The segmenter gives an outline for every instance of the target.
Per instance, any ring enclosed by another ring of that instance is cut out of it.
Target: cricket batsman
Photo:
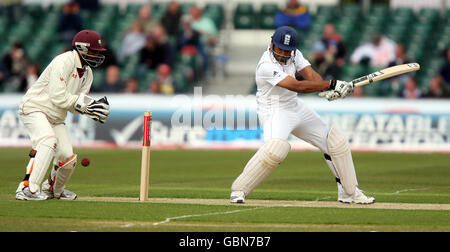
[[[242,172],[233,183],[231,187],[232,192],[230,198],[231,203],[244,203],[246,198],[287,156],[291,147],[287,140],[290,133],[320,149],[324,154],[325,160],[336,179],[338,191],[338,201],[345,203],[374,204],[375,198],[365,196],[359,188],[348,140],[342,131],[335,125],[328,127],[316,112],[307,107],[296,95],[300,93],[325,92],[325,97],[330,101],[340,98],[344,98],[353,93],[353,83],[337,80],[325,80],[315,71],[297,48],[298,42],[297,32],[292,27],[284,26],[277,28],[273,35],[268,50],[264,52],[256,68],[255,78],[257,86],[257,112],[264,134],[264,144],[249,161]],[[299,81],[295,78],[297,72],[306,80]]]
[[[31,140],[32,148],[29,154],[30,159],[26,169],[26,174],[16,191],[16,200],[44,200],[53,198],[57,199],[74,200],[78,195],[64,188],[74,171],[77,161],[77,155],[73,151],[67,129],[64,122],[68,111],[85,115],[101,123],[105,123],[110,111],[106,97],[96,100],[88,96],[93,80],[93,75],[91,67],[97,67],[103,63],[105,56],[101,54],[106,50],[103,46],[101,38],[94,30],[83,30],[74,36],[72,43],[73,50],[61,54],[55,57],[36,81],[25,94],[20,105],[18,114]],[[53,159],[53,167],[47,180],[42,184],[52,159]]]

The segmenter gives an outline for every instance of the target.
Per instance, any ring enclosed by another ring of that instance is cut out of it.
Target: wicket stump
[[[151,134],[151,129],[152,115],[151,111],[146,111],[144,115],[144,125],[143,138],[142,149],[141,170],[140,193],[139,201],[147,201],[148,199],[149,174],[150,164],[150,156]]]

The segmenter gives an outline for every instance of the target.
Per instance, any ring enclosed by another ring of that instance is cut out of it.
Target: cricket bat
[[[419,70],[421,66],[417,63],[408,63],[410,64],[406,64],[398,65],[383,69],[353,80],[351,82],[355,85],[353,86],[358,87],[370,84],[374,82],[382,80],[396,76],[406,73]],[[320,92],[318,96],[322,97],[327,93],[325,92]]]

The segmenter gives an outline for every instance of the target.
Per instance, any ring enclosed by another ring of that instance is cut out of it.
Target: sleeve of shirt
[[[54,59],[52,63],[52,67],[50,76],[50,80],[48,88],[49,97],[51,103],[60,108],[69,110],[72,108],[78,97],[77,95],[73,95],[67,92],[67,81],[70,77],[73,67],[72,69],[73,64],[70,60],[60,56],[60,57]]]
[[[304,68],[311,65],[309,61],[305,58],[304,57],[302,53],[297,49],[296,51],[295,62],[296,72],[300,71]]]
[[[265,81],[269,83],[273,86],[276,86],[277,84],[288,76],[281,68],[282,67],[275,65],[277,64],[272,64],[265,62],[259,65],[256,71],[256,78]]]

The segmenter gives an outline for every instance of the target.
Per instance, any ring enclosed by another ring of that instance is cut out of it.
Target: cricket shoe
[[[44,181],[44,183],[42,185],[42,189],[41,191],[50,199],[70,200],[75,200],[77,197],[78,196],[74,193],[68,190],[64,187],[60,196],[61,197],[55,197],[53,189],[53,186],[54,182],[49,178],[48,180]]]
[[[42,193],[48,197],[48,199],[52,199],[67,200],[74,200],[77,198],[77,194],[66,189],[63,189],[63,190],[59,198],[55,197],[53,191],[50,190],[43,187],[42,192]]]
[[[39,192],[33,193],[30,191],[29,187],[25,187],[21,190],[16,192],[16,199],[19,200],[46,200],[48,199],[47,195],[44,194]]]
[[[242,191],[232,191],[230,197],[230,202],[233,203],[245,203],[245,193]]]
[[[375,202],[375,198],[373,197],[368,197],[364,195],[363,191],[356,187],[354,195],[350,195],[345,192],[344,189],[340,183],[337,183],[338,189],[338,201],[342,203],[346,203],[348,204],[352,203],[363,204],[371,204]]]

